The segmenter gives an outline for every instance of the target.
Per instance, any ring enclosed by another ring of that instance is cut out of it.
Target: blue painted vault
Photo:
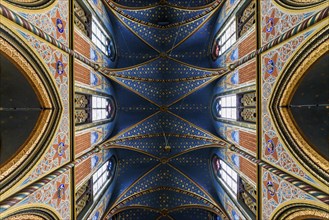
[[[212,147],[228,147],[227,143],[215,135],[210,106],[215,82],[223,73],[223,69],[213,69],[209,47],[214,26],[222,1],[178,0],[161,1],[153,0],[133,1],[119,0],[115,2],[107,1],[107,8],[113,27],[118,54],[117,68],[102,71],[113,81],[118,109],[116,126],[110,139],[105,142],[102,147],[116,149],[118,161],[117,179],[109,205],[107,217],[114,216],[120,218],[129,215],[133,215],[138,219],[207,219],[216,217],[224,219],[228,218],[226,212],[220,203],[212,183],[212,176],[210,162]]]

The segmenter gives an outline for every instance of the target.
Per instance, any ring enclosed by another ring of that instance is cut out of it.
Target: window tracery
[[[95,96],[84,94],[82,94],[76,93],[75,98],[75,123],[77,124],[90,123],[105,120],[111,120],[114,118],[115,108],[114,100],[113,100],[112,96],[105,97],[99,96]]]
[[[236,21],[235,17],[233,17],[227,22],[221,30],[216,36],[214,42],[213,40],[212,55],[213,60],[215,60],[220,56],[226,52],[236,41]]]
[[[109,182],[111,182],[114,176],[116,163],[115,159],[113,156],[106,162],[94,173],[92,177],[93,195],[94,201],[100,194],[100,193],[105,187]]]
[[[255,23],[255,11],[256,5],[254,0],[251,0],[247,5],[237,16],[238,30],[238,37],[240,37],[244,35]]]
[[[77,1],[74,1],[74,23],[86,36],[90,37],[90,14],[85,10],[84,9]]]
[[[256,92],[247,92],[249,93],[236,94],[224,96],[219,96],[215,97],[213,106],[213,114],[217,120],[220,119],[227,119],[232,120],[243,121],[252,123],[256,123]]]

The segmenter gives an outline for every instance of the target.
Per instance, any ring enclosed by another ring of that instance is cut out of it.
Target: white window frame
[[[217,39],[216,40],[220,46],[219,56],[226,52],[236,41],[237,40],[236,23],[236,19],[234,15],[229,21],[230,22],[227,22],[218,35]]]
[[[94,202],[96,199],[100,194],[100,193],[105,187],[110,179],[110,172],[108,168],[109,162],[110,161],[107,161],[94,173],[92,177],[93,181],[93,194]]]
[[[220,109],[218,113],[218,116],[219,114],[221,118],[226,118],[230,119],[237,120],[237,96],[235,93],[234,95],[230,95],[221,97],[216,101],[220,102],[218,104],[220,105]]]
[[[99,22],[95,16],[92,16],[92,34],[91,38],[93,43],[107,56],[108,56],[108,52],[107,49],[109,36],[108,35]]]
[[[218,176],[219,181],[221,182],[223,186],[227,189],[234,198],[237,199],[238,189],[238,175],[231,167],[226,164],[223,160],[219,159],[220,161],[220,166],[219,173],[220,171],[220,176]]]
[[[91,108],[92,115],[91,120],[92,118],[92,122],[103,120],[107,119],[110,113],[108,108],[106,107],[109,106],[109,102],[107,98],[106,97],[96,96],[92,96],[92,110]]]

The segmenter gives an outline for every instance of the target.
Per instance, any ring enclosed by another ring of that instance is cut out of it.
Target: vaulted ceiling
[[[145,219],[207,219],[211,216],[219,215],[225,220],[227,216],[220,203],[213,185],[210,161],[212,147],[226,147],[230,145],[216,136],[212,123],[212,117],[210,113],[210,105],[215,81],[225,72],[225,68],[215,69],[211,68],[209,44],[214,25],[222,1],[186,0],[160,0],[137,1],[119,0],[115,2],[107,1],[108,10],[113,26],[118,53],[118,65],[116,69],[101,69],[103,73],[108,75],[114,82],[118,110],[116,126],[112,138],[104,143],[102,147],[116,149],[118,160],[117,180],[112,197],[107,218],[114,215],[121,216],[133,216]]]

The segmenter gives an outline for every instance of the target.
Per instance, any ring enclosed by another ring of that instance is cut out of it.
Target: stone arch
[[[270,98],[269,108],[276,127],[286,145],[290,151],[305,168],[316,177],[325,184],[329,184],[329,162],[325,156],[321,155],[310,140],[306,136],[303,131],[296,122],[291,111],[292,108],[291,101],[299,85],[306,74],[313,64],[326,54],[328,54],[329,39],[325,31],[328,31],[328,26],[319,32],[302,47],[290,61],[280,76],[276,85]]]
[[[4,220],[19,220],[23,219],[38,220],[59,220],[59,219],[56,215],[56,214],[49,210],[44,208],[26,208],[15,212],[5,217],[4,216]]]
[[[281,208],[274,214],[272,219],[275,220],[316,220],[322,220],[329,219],[329,214],[328,210],[325,209],[315,205],[304,203],[293,203],[295,204],[290,204],[285,206]]]
[[[5,28],[1,30],[0,46],[1,44],[1,55],[15,65],[20,73],[24,76],[34,91],[39,101],[41,111],[32,131],[14,154],[10,154],[0,166],[0,180],[1,192],[4,192],[18,182],[36,163],[47,148],[45,146],[49,145],[54,135],[61,116],[62,108],[60,99],[54,83],[47,74],[47,70],[42,66],[40,61],[36,57],[30,50],[26,44],[18,38],[10,31]]]
[[[39,9],[47,7],[55,2],[55,0],[5,0],[8,2],[16,6],[24,8],[35,9]]]

